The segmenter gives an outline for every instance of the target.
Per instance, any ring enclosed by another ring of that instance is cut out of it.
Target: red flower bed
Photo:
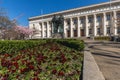
[[[56,43],[47,43],[40,46],[35,47],[31,49],[27,49],[17,52],[19,53],[9,54],[1,54],[0,57],[0,80],[16,80],[16,79],[20,80],[24,79],[22,80],[54,80],[59,79],[64,80],[68,79],[73,80],[78,80],[80,75],[82,65],[83,55],[81,52]]]

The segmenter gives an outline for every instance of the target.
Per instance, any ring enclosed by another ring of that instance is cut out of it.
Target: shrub
[[[84,42],[79,40],[73,39],[43,39],[39,40],[20,40],[6,41],[0,41],[0,53],[16,53],[21,50],[35,47],[36,46],[43,44],[47,42],[56,42],[71,48],[78,50],[80,50],[80,51],[84,49]]]
[[[82,51],[83,50],[85,46],[84,47],[84,42],[79,40],[73,39],[65,39],[61,40],[57,40],[57,42],[68,47],[73,48],[77,50],[78,50]]]
[[[105,40],[110,41],[110,37],[108,36],[104,36],[100,37],[96,37],[93,39],[98,40]]]
[[[0,41],[0,53],[14,53],[19,51],[20,50],[34,47],[38,45],[42,44],[46,42],[45,40],[34,41],[30,40],[32,41],[28,40],[27,41],[23,40],[19,40],[19,41],[14,40],[12,41]]]

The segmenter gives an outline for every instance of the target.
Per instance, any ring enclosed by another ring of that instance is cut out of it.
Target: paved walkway
[[[86,41],[84,42],[88,43],[88,47],[89,47],[93,55],[93,56],[95,59],[99,67],[102,72],[104,77],[105,77],[105,80],[120,80],[120,48],[115,48],[110,46],[110,44],[109,46],[105,46],[105,42],[103,43],[104,42],[90,41]],[[116,44],[112,43],[112,46],[116,45]],[[120,46],[120,43],[117,44],[118,45],[119,44]],[[106,43],[109,44],[108,42]]]

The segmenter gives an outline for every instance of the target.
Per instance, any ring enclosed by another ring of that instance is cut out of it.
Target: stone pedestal
[[[63,34],[61,33],[53,33],[52,36],[52,38],[60,38],[58,39],[63,38],[64,38]]]

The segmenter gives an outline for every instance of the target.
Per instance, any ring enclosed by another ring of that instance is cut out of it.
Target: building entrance
[[[67,37],[70,37],[70,30],[67,30]]]
[[[73,30],[74,34],[74,37],[77,37],[77,30]]]
[[[84,29],[80,29],[80,32],[81,36],[85,36],[84,31]]]

